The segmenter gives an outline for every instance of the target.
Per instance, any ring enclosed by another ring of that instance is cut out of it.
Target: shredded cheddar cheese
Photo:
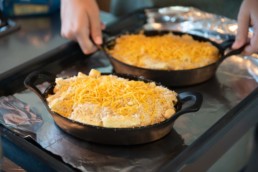
[[[121,78],[114,75],[101,75],[97,70],[92,70],[89,75],[78,73],[78,75],[67,79],[57,78],[56,80],[56,84],[53,95],[49,95],[47,99],[50,109],[68,118],[81,122],[93,125],[108,127],[132,127],[149,125],[163,121],[166,119],[171,117],[175,112],[174,106],[177,101],[177,93],[161,86],[157,86],[154,82],[148,83]]]
[[[107,50],[110,55],[115,58],[127,64],[145,68],[153,69],[172,70],[179,70],[192,69],[202,67],[215,62],[219,59],[219,50],[209,42],[203,42],[195,40],[189,35],[183,35],[181,36],[170,33],[164,35],[158,36],[146,36],[141,33],[139,34],[131,34],[123,35],[115,40],[115,46],[111,49]]]

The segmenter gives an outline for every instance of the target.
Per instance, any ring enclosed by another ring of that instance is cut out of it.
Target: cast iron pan
[[[55,112],[51,111],[46,100],[48,94],[53,94],[53,89],[55,85],[55,76],[46,73],[40,72],[34,72],[27,76],[24,82],[25,86],[31,90],[38,95],[41,99],[57,125],[66,132],[76,137],[87,141],[104,144],[117,145],[133,145],[146,143],[154,141],[160,139],[166,135],[170,132],[173,126],[174,121],[181,115],[186,113],[198,111],[202,103],[202,94],[195,92],[182,92],[178,94],[179,103],[175,106],[176,110],[176,114],[169,119],[157,124],[142,127],[128,128],[111,128],[101,127],[85,124],[66,118]],[[40,81],[44,81],[50,83],[48,88],[42,93],[37,87],[36,84]],[[132,80],[140,80],[146,82],[151,82],[148,80],[136,77],[129,75],[118,74],[117,76],[125,78]]]
[[[220,59],[216,62],[212,64],[202,67],[193,69],[181,70],[170,70],[148,69],[139,67],[127,64],[116,59],[110,55],[106,50],[111,49],[115,46],[115,40],[120,36],[124,34],[113,37],[103,44],[102,48],[106,54],[110,61],[116,73],[129,74],[136,76],[142,76],[146,78],[160,83],[166,86],[173,86],[177,87],[186,86],[197,84],[206,81],[215,75],[216,70],[221,62],[226,58],[233,55],[240,54],[243,50],[244,46],[239,49],[231,51],[225,54],[225,50],[231,47],[234,41],[234,39],[227,40],[223,43],[219,44],[206,38],[202,37],[181,32],[169,31],[145,31],[144,34],[148,36],[153,36],[162,35],[171,32],[176,35],[181,35],[186,34],[192,36],[196,40],[200,41],[209,42],[219,49]]]

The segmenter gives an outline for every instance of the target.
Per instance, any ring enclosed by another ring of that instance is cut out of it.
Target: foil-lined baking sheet
[[[1,124],[6,126],[15,132],[20,134],[24,136],[29,135],[31,137],[35,139],[36,134],[37,130],[41,127],[44,121],[42,119],[41,115],[33,111],[29,105],[23,102],[15,97],[10,95],[5,97],[0,97],[0,120]]]
[[[176,88],[175,91],[183,91],[188,90],[200,92],[203,96],[204,100],[201,108],[198,112],[186,114],[180,117],[175,121],[173,129],[170,134],[158,141],[151,143],[141,145],[129,146],[110,146],[91,143],[75,138],[64,132],[56,126],[51,116],[46,109],[42,101],[32,92],[28,90],[13,95],[15,101],[24,102],[23,107],[31,106],[35,111],[37,123],[32,123],[32,125],[23,125],[13,124],[16,128],[24,131],[28,130],[36,134],[35,141],[45,149],[61,157],[64,162],[82,171],[157,171],[166,163],[172,160],[206,131],[230,110],[240,102],[256,88],[258,84],[258,60],[253,56],[233,56],[226,59],[219,67],[214,78],[204,83],[192,86],[181,88]],[[163,29],[176,30],[193,33],[220,41],[230,38],[236,33],[237,26],[236,21],[204,12],[194,8],[176,6],[158,9],[149,9],[145,11],[148,21],[143,27],[145,29]],[[66,66],[58,75],[58,77],[64,77],[76,75],[79,71],[87,74],[93,68],[100,70],[102,72],[112,72],[112,67],[106,57],[102,52],[97,52],[92,56]],[[43,90],[47,86],[43,84],[39,86]],[[27,118],[34,117],[28,113]],[[2,122],[6,127],[11,126]],[[239,158],[246,158],[244,155]],[[33,128],[33,124],[36,124]]]
[[[144,30],[172,30],[190,33],[208,38],[214,41],[220,42],[227,39],[234,37],[237,32],[238,25],[236,21],[225,17],[216,15],[202,11],[198,9],[192,7],[174,6],[170,6],[172,7],[167,7],[155,9],[145,9],[145,13],[147,17],[147,22],[144,26]],[[252,28],[250,28],[250,37],[253,32]]]

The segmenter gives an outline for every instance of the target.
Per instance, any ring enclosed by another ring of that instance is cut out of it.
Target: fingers
[[[248,10],[246,10],[246,7],[243,1],[243,5],[242,3],[238,16],[238,28],[237,32],[236,39],[232,46],[233,49],[237,49],[243,46],[247,42],[248,38],[248,32],[250,20],[250,18]]]
[[[258,45],[257,47],[258,43],[258,33],[257,35],[258,31],[257,28],[254,27],[254,33],[252,37],[251,38],[250,43],[247,47],[246,45],[245,52],[246,55],[251,55],[253,53],[257,53],[258,51]]]
[[[101,33],[102,28],[102,24],[100,20],[99,12],[99,8],[98,10],[97,5],[95,1],[92,1],[90,2],[94,4],[90,6],[94,7],[90,10],[92,11],[88,13],[90,25],[90,35],[95,44],[100,45],[102,44],[102,31]]]
[[[101,29],[102,26],[100,20],[98,7],[95,1],[96,0],[84,0],[86,1],[78,0],[62,0],[61,3],[61,23],[62,21],[61,30],[61,35],[66,38],[70,40],[77,41],[79,44],[84,54],[88,54],[92,53],[97,50],[95,44],[102,44],[102,40]]]
[[[82,50],[84,54],[90,54],[97,50],[93,42],[91,41],[90,36],[90,32],[89,27],[90,23],[89,20],[85,20],[83,24],[82,22],[80,26],[80,24],[75,26],[74,29],[75,27],[75,33],[77,34],[75,34],[77,42],[79,43],[80,47]],[[82,29],[83,28],[85,29]]]
[[[258,6],[258,1],[256,0],[252,0],[248,0],[248,2],[250,1],[250,5],[251,4],[249,9],[250,13],[250,20],[251,20],[250,22],[253,27],[252,26],[253,30],[253,35],[251,37],[250,41],[250,45],[248,45],[245,49],[245,51],[247,55],[251,55],[253,53],[258,53],[258,10],[256,9]]]
[[[245,45],[246,45],[243,54],[246,55],[250,55],[253,53],[257,53],[258,51],[258,11],[257,9],[258,5],[258,1],[256,0],[244,0],[240,8],[240,10],[238,16],[238,29],[235,42],[234,43],[232,46],[233,49],[237,49]],[[249,38],[248,36],[249,26],[253,26],[253,35]]]
[[[90,54],[96,51],[97,49],[93,42],[89,39],[89,34],[81,34],[77,35],[77,40],[84,54]]]

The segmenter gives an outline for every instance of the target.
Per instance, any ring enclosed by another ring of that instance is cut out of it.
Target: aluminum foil
[[[145,12],[147,18],[147,22],[144,26],[144,29],[149,30],[173,30],[185,32],[205,37],[219,42],[227,39],[233,37],[237,32],[237,21],[221,16],[216,15],[202,11],[198,9],[192,7],[174,6],[170,6],[172,7],[167,7],[155,9],[146,9]],[[252,29],[250,29],[250,34],[252,34]]]
[[[1,123],[17,133],[20,134],[25,137],[25,136],[30,135],[30,137],[35,138],[35,134],[41,126],[43,123],[41,116],[33,111],[28,104],[25,103],[13,96],[8,96],[6,97],[0,97],[0,121]]]

